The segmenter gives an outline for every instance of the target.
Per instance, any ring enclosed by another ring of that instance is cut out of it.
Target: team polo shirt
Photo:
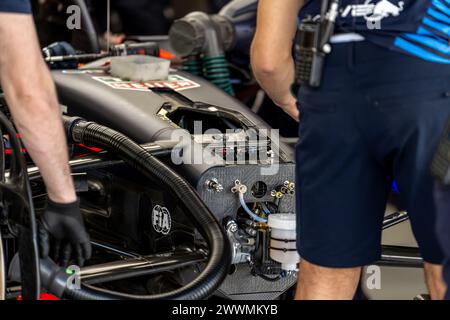
[[[29,0],[0,0],[0,12],[22,13],[30,14],[31,12],[31,6]]]
[[[415,56],[428,61],[439,63],[450,64],[450,0],[340,0],[339,14],[336,23],[336,33],[355,32],[361,34],[367,40],[387,48]],[[321,0],[306,0],[299,17],[308,15],[315,16],[320,13]]]

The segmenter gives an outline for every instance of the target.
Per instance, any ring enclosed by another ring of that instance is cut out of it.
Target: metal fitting
[[[247,192],[247,187],[243,184],[239,181],[241,180],[235,180],[234,186],[231,188],[231,192],[234,193],[238,193],[236,192],[243,194]]]
[[[205,184],[208,189],[213,191],[217,193],[218,193],[222,192],[224,188],[222,184],[220,184],[216,178],[212,178],[212,179],[206,181]]]

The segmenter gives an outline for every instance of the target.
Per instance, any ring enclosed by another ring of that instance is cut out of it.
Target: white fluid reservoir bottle
[[[282,270],[291,271],[297,270],[297,263],[299,262],[300,258],[297,252],[296,245],[296,218],[295,214],[287,213],[281,213],[277,214],[271,214],[268,218],[268,225],[271,229],[270,240],[270,257],[275,261],[281,263]]]

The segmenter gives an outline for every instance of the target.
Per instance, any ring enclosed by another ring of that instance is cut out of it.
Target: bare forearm
[[[8,104],[16,125],[21,135],[26,148],[33,160],[40,169],[50,197],[54,202],[66,203],[74,201],[76,197],[68,163],[68,153],[59,108],[53,83],[48,70],[42,59],[36,36],[34,32],[34,25],[30,17],[24,15],[2,14],[0,22],[0,80]],[[24,36],[13,38],[9,34],[19,34]]]
[[[297,16],[300,9],[303,4],[303,0],[286,0],[282,1],[264,0],[259,1],[257,28],[251,51],[252,63],[252,67],[257,80],[261,86],[268,94],[276,104],[283,108],[290,108],[295,104],[295,100],[290,91],[290,87],[294,80],[294,63],[292,57],[292,48],[293,40],[295,36]]]
[[[291,56],[283,61],[279,60],[272,67],[265,69],[262,67],[258,69],[256,67],[254,72],[257,80],[260,85],[264,90],[272,99],[276,105],[280,106],[290,104],[294,99],[290,90],[291,85],[294,81],[294,63]]]
[[[32,93],[28,96],[17,96],[12,99],[8,98],[8,103],[13,117],[18,130],[21,134],[22,139],[28,152],[35,163],[39,168],[45,182],[49,196],[54,202],[63,203],[69,203],[76,200],[72,179],[68,164],[68,153],[58,105],[56,101],[49,96],[42,96],[52,90],[38,86],[44,92]],[[7,93],[9,97],[12,95]]]

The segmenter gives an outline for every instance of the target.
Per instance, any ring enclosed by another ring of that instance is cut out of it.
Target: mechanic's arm
[[[31,157],[40,170],[47,188],[49,198],[55,203],[72,203],[76,201],[76,195],[68,163],[68,151],[54,85],[47,67],[42,58],[33,21],[31,15],[8,13],[0,13],[0,82],[8,104],[18,130]]]
[[[251,60],[253,71],[257,80],[261,86],[272,99],[276,105],[280,107],[292,117],[297,120],[299,119],[299,113],[296,106],[296,100],[291,93],[290,88],[294,80],[294,62],[292,56],[292,48],[296,30],[297,17],[300,10],[303,5],[303,0],[285,0],[281,1],[269,0],[260,0],[258,7],[257,28],[251,51]]]
[[[50,252],[48,233],[57,241],[53,249],[53,258],[63,265],[67,265],[74,251],[80,267],[91,255],[91,246],[80,211],[68,162],[68,151],[55,89],[50,73],[42,57],[32,17],[28,14],[0,13],[0,83],[17,128],[32,159],[39,168],[47,189],[49,199],[45,212],[41,218],[43,228],[39,228],[40,232],[40,253],[42,258],[48,257]]]

